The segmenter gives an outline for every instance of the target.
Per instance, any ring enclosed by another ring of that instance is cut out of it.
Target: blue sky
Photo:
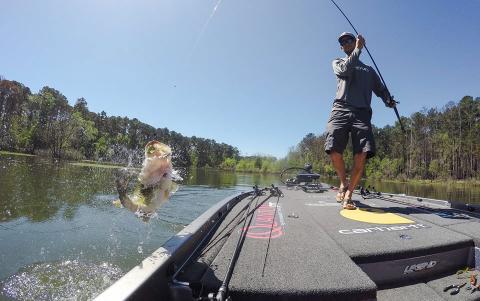
[[[331,67],[332,59],[343,56],[336,39],[340,32],[353,30],[329,0],[263,0],[259,1],[205,0],[155,0],[9,1],[2,1],[0,12],[0,75],[23,83],[35,92],[47,85],[61,91],[73,106],[77,98],[84,97],[91,111],[136,118],[155,127],[166,127],[188,136],[204,137],[237,146],[243,155],[266,154],[282,157],[309,132],[319,134],[324,132],[335,91],[335,79]],[[466,95],[480,96],[479,23],[480,1],[346,0],[336,0],[363,36],[392,93],[400,103],[398,107],[401,115],[407,116],[426,107],[442,107],[450,101],[457,101]],[[385,108],[379,99],[373,97],[373,123],[380,127],[396,122],[393,110]],[[365,51],[360,59],[371,66],[371,62]]]

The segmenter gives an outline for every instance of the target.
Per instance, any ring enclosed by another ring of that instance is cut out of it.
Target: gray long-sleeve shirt
[[[361,53],[361,49],[355,48],[351,55],[344,58],[337,58],[332,63],[333,69],[337,79],[337,88],[336,95],[333,106],[333,110],[337,110],[348,111],[360,109],[366,109],[371,107],[371,103],[372,91],[387,104],[389,97],[388,91],[382,83],[379,77],[373,68],[362,63],[359,59]]]

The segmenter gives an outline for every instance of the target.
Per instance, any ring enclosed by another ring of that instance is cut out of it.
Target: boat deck
[[[197,261],[187,267],[177,276],[177,280],[188,282],[200,293],[216,292],[224,279],[244,224],[245,215],[250,224],[230,281],[229,290],[233,300],[480,300],[480,291],[472,293],[464,286],[456,296],[442,290],[445,286],[465,282],[468,278],[458,279],[455,272],[466,267],[475,267],[476,245],[480,247],[480,226],[477,214],[453,209],[441,202],[431,202],[406,197],[382,195],[364,199],[359,195],[354,195],[358,210],[342,210],[335,198],[336,190],[329,189],[319,192],[308,192],[280,187],[285,196],[280,197],[265,195],[255,198],[247,210],[251,197],[245,198],[234,207],[212,235]]]

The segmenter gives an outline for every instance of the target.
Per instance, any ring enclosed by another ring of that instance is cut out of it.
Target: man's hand
[[[364,47],[365,43],[365,40],[363,36],[359,34],[357,37],[356,42],[356,48],[360,49],[360,50]]]
[[[392,96],[388,98],[385,104],[386,104],[387,107],[391,108],[395,107],[397,103],[393,98],[393,96]]]

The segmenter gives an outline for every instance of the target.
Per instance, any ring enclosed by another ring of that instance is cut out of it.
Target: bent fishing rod
[[[376,63],[368,49],[366,45],[363,46],[366,50],[376,69],[383,84],[388,92],[389,97],[391,102],[396,103],[394,104],[400,103],[395,101],[393,95],[391,95],[387,86],[379,69]],[[330,0],[337,8],[346,19],[353,29],[357,36],[359,35],[358,31],[356,29],[349,19],[339,6],[338,6],[334,0]],[[400,125],[402,132],[405,133],[405,130],[402,123],[400,116],[396,107],[397,106],[393,106],[395,113]]]

